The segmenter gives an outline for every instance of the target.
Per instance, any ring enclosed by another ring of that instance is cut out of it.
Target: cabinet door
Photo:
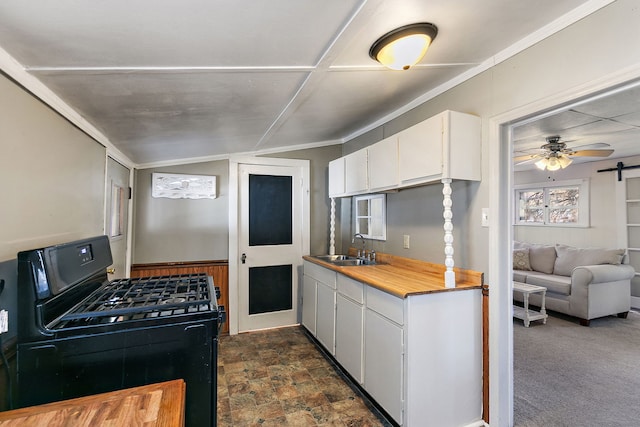
[[[394,135],[368,147],[368,167],[369,191],[377,191],[389,189],[397,187],[399,182],[398,173],[398,136]]]
[[[364,310],[363,305],[355,302],[338,293],[337,298],[336,327],[336,347],[335,356],[338,361],[351,375],[356,381],[362,384],[363,356],[363,332]]]
[[[439,180],[443,171],[443,115],[439,114],[413,126],[399,133],[398,139],[399,151],[399,177],[402,185],[410,185],[414,182],[416,183],[427,182],[431,180]]]
[[[345,191],[345,163],[344,158],[340,158],[329,162],[328,168],[328,192],[330,197],[338,197],[344,195]]]
[[[331,354],[335,355],[335,300],[336,290],[322,283],[317,281],[317,309],[316,332],[316,337]]]
[[[345,165],[345,188],[347,194],[357,194],[366,192],[368,188],[367,165],[367,149],[361,149],[344,157]]]
[[[365,309],[365,351],[364,388],[392,417],[398,424],[402,424],[403,394],[403,329],[394,323],[370,309]]]
[[[303,279],[302,306],[302,323],[315,337],[316,333],[316,280],[305,274]]]

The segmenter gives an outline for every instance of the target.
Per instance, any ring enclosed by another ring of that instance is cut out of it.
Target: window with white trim
[[[519,185],[515,186],[515,225],[521,225],[576,227],[589,227],[589,179],[580,179],[572,180]]]
[[[384,194],[369,194],[371,195],[357,196],[354,197],[355,209],[355,227],[356,233],[361,234],[364,238],[378,240],[386,240],[386,198]]]

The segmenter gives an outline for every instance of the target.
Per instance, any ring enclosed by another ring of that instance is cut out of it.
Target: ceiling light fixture
[[[539,160],[540,161],[535,162],[536,167],[542,170],[546,169],[550,171],[554,171],[562,168],[564,169],[572,163],[572,159],[567,156],[563,154],[552,153],[552,154]]]
[[[378,39],[371,47],[369,53],[370,57],[387,67],[394,70],[407,70],[412,66],[419,62],[424,56],[431,43],[436,36],[438,31],[436,26],[430,23],[416,23],[403,26],[387,33]]]

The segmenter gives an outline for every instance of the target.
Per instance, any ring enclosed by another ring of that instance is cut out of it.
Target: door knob
[[[106,270],[108,274],[115,274],[115,268],[109,268]]]
[[[241,257],[241,260],[242,264],[245,264],[246,260],[246,255],[244,252]]]

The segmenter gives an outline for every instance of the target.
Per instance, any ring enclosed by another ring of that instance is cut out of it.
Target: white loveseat
[[[591,319],[611,315],[626,318],[630,307],[630,284],[635,272],[631,266],[623,263],[625,253],[624,249],[576,248],[564,245],[544,245],[519,242],[514,242],[513,281],[547,287],[545,308],[579,318],[582,325],[588,326]],[[531,294],[529,303],[540,306],[540,294]],[[522,302],[522,295],[518,292],[514,292],[514,300]]]

